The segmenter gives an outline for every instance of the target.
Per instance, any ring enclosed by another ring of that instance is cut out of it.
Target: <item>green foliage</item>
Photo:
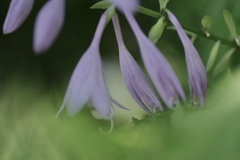
[[[108,12],[106,21],[106,25],[110,22],[112,18],[116,11],[115,12],[115,8],[116,7],[112,6],[108,8]]]
[[[201,20],[202,28],[203,26],[203,31],[206,35],[208,38],[210,35],[209,30],[212,24],[212,20],[210,16],[206,16],[202,18],[204,19]]]
[[[206,15],[206,17],[205,15],[201,21],[202,26],[204,30],[209,30],[212,24],[212,20],[210,16]]]
[[[218,63],[215,68],[213,74],[215,76],[217,75],[226,69],[228,66],[229,61],[232,55],[236,50],[235,48],[231,48],[231,49],[227,51]]]
[[[222,160],[235,160],[240,158],[239,149],[240,145],[239,141],[240,127],[239,123],[240,119],[240,102],[239,98],[240,90],[240,69],[234,73],[235,77],[230,75],[218,82],[209,90],[207,104],[203,109],[195,108],[190,108],[182,104],[171,111],[165,112],[153,117],[146,117],[142,120],[134,119],[133,124],[123,126],[116,118],[114,122],[122,125],[116,125],[112,133],[108,134],[101,133],[98,129],[100,127],[107,131],[109,126],[109,122],[101,120],[95,120],[92,116],[87,108],[80,112],[76,117],[69,118],[64,111],[57,120],[54,117],[61,103],[58,92],[52,90],[51,92],[40,85],[38,80],[33,85],[28,80],[12,81],[6,86],[4,96],[1,96],[0,107],[0,139],[1,143],[0,152],[0,159],[9,160],[16,159],[21,160],[32,159],[36,160],[41,159],[50,160],[54,159],[63,160],[96,159],[103,160],[110,159],[119,160],[126,159],[137,160],[146,159],[157,160],[161,159],[168,160],[200,160],[204,159],[209,160],[215,159]]]
[[[161,12],[165,7],[166,9],[167,3],[168,5],[169,0],[159,0]]]
[[[223,14],[225,22],[231,34],[231,38],[234,39],[237,37],[236,29],[235,24],[233,18],[231,14],[228,10],[224,9]]]
[[[210,54],[207,64],[206,70],[207,72],[210,71],[210,70],[212,67],[214,63],[218,53],[220,45],[221,45],[221,41],[217,41],[214,45],[210,53]]]
[[[157,42],[160,38],[163,32],[165,27],[167,24],[166,20],[165,22],[165,18],[163,15],[157,22],[157,23],[153,25],[149,32],[148,36],[151,41],[156,44]]]
[[[104,0],[99,2],[98,2],[94,4],[94,5],[89,8],[93,9],[108,9],[106,8],[110,7],[110,3],[106,0]]]

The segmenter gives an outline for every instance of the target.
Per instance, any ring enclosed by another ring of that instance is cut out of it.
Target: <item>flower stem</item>
[[[211,33],[209,37],[207,37],[205,33],[201,30],[196,29],[188,26],[181,23],[181,27],[182,26],[184,30],[191,32],[197,35],[211,40],[216,41],[220,40],[221,42],[221,44],[223,44],[233,47],[238,47],[234,40],[230,40],[220,37],[217,35]],[[138,12],[154,18],[158,18],[158,19],[160,18],[162,14],[158,12],[152,10],[141,6],[138,7]],[[165,19],[169,22],[168,18]]]
[[[138,8],[138,12],[139,12],[146,15],[151,16],[149,17],[160,18],[161,17],[161,13],[154,11],[144,7],[140,6]]]

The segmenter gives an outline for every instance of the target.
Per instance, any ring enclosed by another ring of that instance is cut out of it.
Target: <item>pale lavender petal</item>
[[[101,17],[91,44],[87,51],[84,54],[78,63],[73,73],[66,92],[65,96],[64,101],[57,115],[57,117],[67,104],[68,115],[72,115],[76,114],[89,100],[93,106],[99,113],[101,115],[106,119],[111,118],[111,101],[103,76],[101,58],[100,60],[99,46],[100,40],[104,29],[107,16],[106,15],[106,11]]]
[[[146,112],[151,113],[148,109],[145,104],[146,104],[153,109],[158,108],[163,111],[163,109],[158,99],[154,93],[147,79],[139,66],[126,48],[124,44],[118,18],[116,13],[113,18],[113,22],[119,48],[119,53],[121,70],[123,75],[123,78],[129,92],[134,99]]]
[[[93,74],[92,72],[94,79],[93,77],[94,82],[92,84],[91,101],[91,102],[93,106],[101,116],[102,116],[106,119],[107,119],[111,118],[112,114],[111,113],[111,99],[108,92],[103,75],[102,66],[100,55],[101,54],[95,54],[94,66],[93,69],[94,69]]]
[[[128,11],[130,12],[134,12],[136,11],[139,4],[139,0],[109,0],[110,2],[111,3],[116,6],[117,6],[119,10],[123,11],[123,9]]]
[[[34,29],[33,48],[36,53],[40,53],[45,51],[52,45],[60,31],[62,27],[64,22],[65,12],[65,0],[48,0],[44,6],[42,7],[37,16]]]
[[[3,32],[4,34],[8,34],[13,32],[20,27],[21,24],[23,23],[30,13],[32,9],[34,2],[34,0],[11,0],[11,1],[7,15],[3,26]]]
[[[99,50],[95,49],[89,48],[84,54],[79,61],[71,77],[64,99],[64,101],[57,115],[62,111],[66,104],[67,106],[67,110],[69,115],[74,115],[83,108],[84,104],[88,102],[90,98],[90,95],[92,90],[93,76],[91,71],[92,69],[92,65],[94,62],[92,58],[92,56]]]
[[[185,99],[185,95],[181,85],[179,82],[177,77],[169,64],[165,58],[162,54],[157,48],[144,34],[138,25],[132,14],[133,13],[127,12],[129,11],[124,10],[124,13],[137,39],[139,45],[142,58],[145,66],[158,92],[162,98],[164,102],[168,107],[172,107],[173,105],[177,104],[178,100],[178,96],[179,94],[184,101]]]
[[[184,47],[186,57],[186,61],[188,73],[189,79],[188,77],[191,94],[191,97],[194,98],[194,97],[198,99],[198,102],[200,106],[203,106],[206,92],[207,84],[207,78],[205,68],[199,55],[197,51],[193,45],[191,41],[186,34],[178,21],[174,15],[168,10],[167,12],[170,20],[176,29],[179,36],[181,40]]]
[[[100,115],[101,115],[106,119],[107,119],[111,118],[112,114],[111,113],[111,99],[109,95],[108,90],[106,86],[102,69],[102,64],[100,55],[99,50],[99,45],[100,41],[106,21],[107,17],[107,10],[101,17],[91,45],[92,48],[97,48],[98,50],[92,58],[94,58],[94,61],[92,71],[93,79],[91,95],[91,102],[93,106],[97,111]]]

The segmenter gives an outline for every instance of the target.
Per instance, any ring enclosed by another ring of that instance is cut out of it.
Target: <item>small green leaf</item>
[[[166,9],[167,3],[168,5],[169,0],[159,0],[161,12],[165,7]]]
[[[218,53],[219,48],[221,44],[221,41],[218,40],[214,45],[210,53],[210,55],[207,63],[207,67],[206,68],[207,72],[211,69],[215,61],[216,57]]]
[[[112,18],[115,13],[115,7],[113,6],[109,7],[108,10],[107,17],[105,25],[107,25]]]
[[[224,55],[215,68],[214,71],[213,75],[215,76],[217,75],[226,69],[230,59],[232,55],[236,50],[235,48],[230,48],[232,49],[228,50],[228,52]]]
[[[203,25],[203,30],[209,30],[212,24],[212,20],[210,16],[206,15],[206,17],[205,15],[201,21],[202,27]]]
[[[153,25],[149,32],[148,36],[151,41],[155,44],[157,43],[157,42],[160,38],[162,34],[167,23],[165,20],[165,18],[163,15],[157,22],[155,25]]]
[[[228,10],[224,9],[223,13],[224,19],[231,34],[232,39],[233,39],[237,36],[236,31],[235,23],[234,22],[233,18],[231,14]]]
[[[91,9],[106,9],[111,5],[108,1],[104,0],[99,2],[98,2],[94,4],[94,5],[89,8]]]

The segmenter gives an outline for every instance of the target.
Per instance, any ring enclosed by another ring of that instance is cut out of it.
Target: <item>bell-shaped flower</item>
[[[104,29],[107,16],[106,11],[101,17],[95,33],[94,37],[90,46],[87,50],[83,55],[77,65],[73,73],[68,86],[63,103],[57,115],[58,116],[60,112],[64,109],[65,105],[67,106],[67,110],[69,115],[74,115],[83,108],[85,104],[89,102],[103,118],[107,119],[111,118],[112,114],[111,109],[111,99],[109,95],[108,90],[105,83],[103,75],[102,64],[99,49],[100,40]]]
[[[163,109],[159,101],[151,87],[147,79],[139,66],[129,52],[126,47],[123,41],[121,30],[118,17],[116,13],[112,19],[116,36],[118,44],[119,49],[119,53],[120,63],[121,70],[125,84],[129,92],[133,98],[146,112],[150,114],[151,113],[148,108],[147,106],[148,106],[155,110],[157,108],[163,111]]]
[[[195,100],[197,97],[197,101],[200,106],[203,106],[204,104],[205,97],[207,85],[207,78],[205,68],[199,55],[197,51],[193,45],[191,41],[186,34],[175,16],[168,10],[167,11],[167,12],[169,19],[176,29],[179,36],[183,45],[185,53],[186,59],[187,68],[188,72],[188,76],[189,86],[191,94],[192,99]]]
[[[134,7],[132,7],[129,9],[127,1],[116,0],[112,0],[112,3],[123,12],[127,19],[136,37],[140,50],[143,61],[147,71],[153,82],[158,92],[166,105],[170,108],[178,103],[178,96],[180,95],[183,100],[185,100],[185,95],[181,85],[178,80],[178,79],[173,70],[165,58],[162,54],[157,48],[146,36],[142,31],[138,25],[133,15],[133,10],[130,9]],[[131,0],[134,1],[136,5],[138,5],[138,1],[136,0]]]
[[[34,33],[33,44],[33,48],[36,53],[40,53],[45,51],[52,45],[56,38],[62,27],[64,22],[65,12],[65,0],[48,0],[44,6],[41,9],[38,14],[35,22]]]
[[[3,28],[3,32],[4,34],[8,34],[13,32],[20,27],[22,23],[23,23],[30,13],[32,9],[34,2],[34,0],[11,0],[11,1],[6,18],[4,22]]]

